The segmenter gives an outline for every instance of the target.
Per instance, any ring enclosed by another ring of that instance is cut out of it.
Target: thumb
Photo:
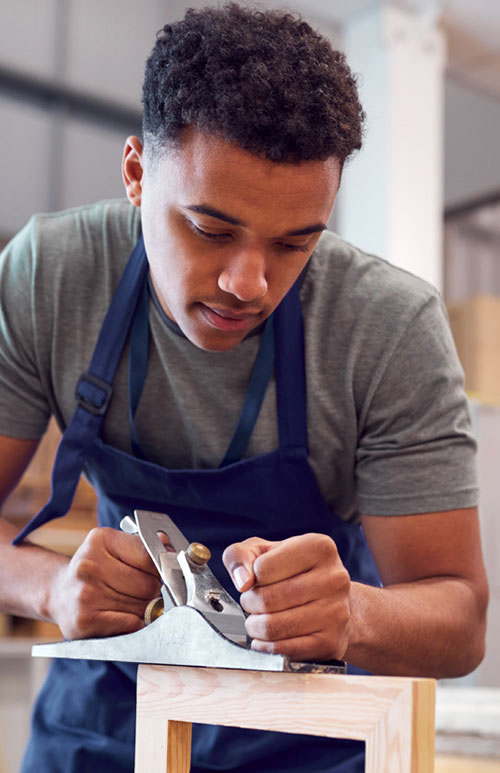
[[[257,537],[253,537],[239,543],[234,543],[227,547],[224,552],[222,558],[224,565],[228,571],[235,586],[240,593],[250,589],[255,583],[254,563],[257,558],[272,548],[276,543]]]

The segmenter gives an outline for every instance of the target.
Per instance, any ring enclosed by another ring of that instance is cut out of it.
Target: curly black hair
[[[359,102],[355,79],[346,63],[344,54],[331,48],[331,44],[297,15],[276,11],[262,11],[230,3],[219,8],[189,9],[182,20],[164,26],[157,36],[156,44],[146,64],[143,91],[143,133],[146,150],[153,159],[169,143],[177,144],[183,128],[191,125],[235,143],[245,150],[276,162],[294,162],[326,159],[333,155],[343,163],[351,153],[361,147],[364,113]]]

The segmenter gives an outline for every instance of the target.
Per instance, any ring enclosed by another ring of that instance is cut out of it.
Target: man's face
[[[277,163],[258,157],[213,135],[189,127],[184,132],[179,150],[168,150],[153,162],[145,159],[139,139],[130,137],[125,147],[123,173],[129,201],[141,207],[143,233],[153,284],[163,309],[178,325],[191,342],[208,351],[230,350],[273,312],[306,265],[332,210],[340,178],[340,162],[333,157],[323,162]]]

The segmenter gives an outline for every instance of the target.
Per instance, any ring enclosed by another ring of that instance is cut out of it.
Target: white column
[[[367,115],[365,146],[345,168],[338,205],[337,230],[343,238],[428,280],[441,289],[442,283],[443,143],[443,87],[445,52],[443,35],[437,25],[437,3],[428,3],[418,12],[391,5],[373,5],[363,12],[348,17],[344,25],[344,47],[350,67],[359,75],[360,98]]]

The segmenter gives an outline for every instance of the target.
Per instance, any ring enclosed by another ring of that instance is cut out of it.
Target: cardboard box
[[[460,303],[448,305],[449,318],[459,357],[465,372],[466,386],[467,391],[475,393],[482,399],[500,401],[500,298],[492,295],[477,295]]]

